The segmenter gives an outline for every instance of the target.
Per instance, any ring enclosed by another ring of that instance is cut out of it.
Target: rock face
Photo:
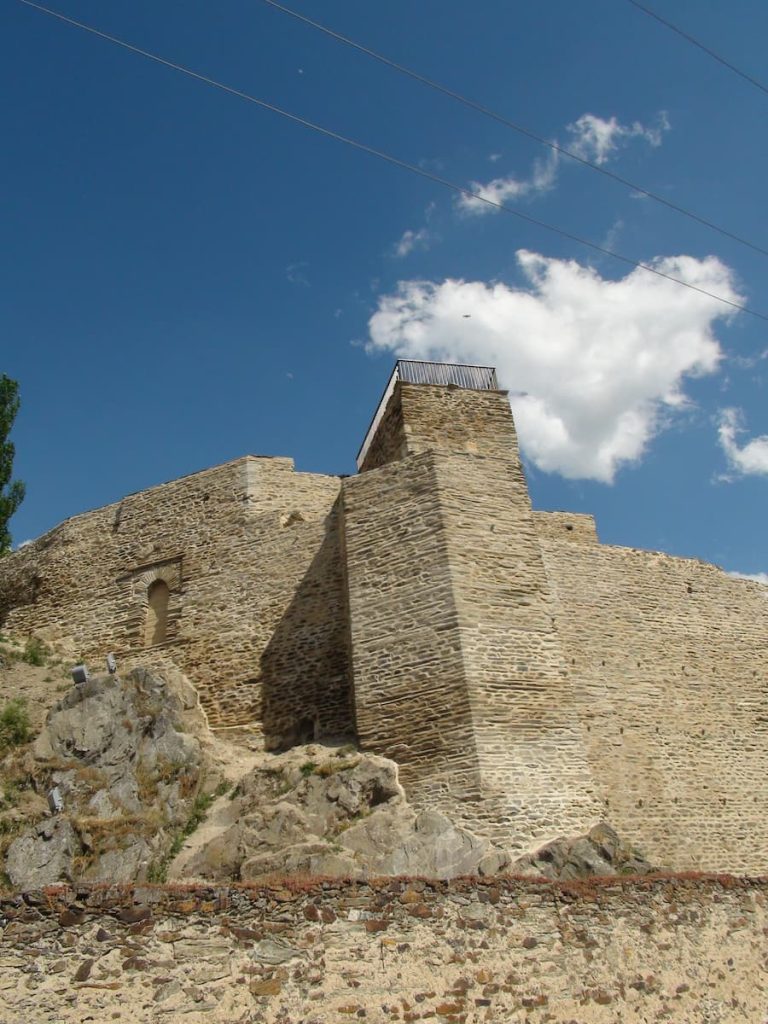
[[[441,812],[417,811],[407,803],[397,777],[397,764],[382,757],[312,744],[275,756],[240,780],[232,800],[219,812],[219,833],[197,849],[182,855],[170,871],[176,877],[190,876],[213,880],[260,880],[276,874],[301,873],[359,878],[378,875],[420,875],[444,879],[464,874],[493,873],[509,863],[504,854],[487,841],[453,825]]]
[[[557,839],[544,846],[534,853],[515,861],[511,869],[514,874],[537,875],[552,879],[564,880],[594,876],[629,875],[645,874],[657,870],[643,856],[640,852],[623,841],[609,825],[602,823],[595,826],[584,836]]]
[[[7,856],[6,871],[13,884],[21,888],[28,889],[45,886],[59,880],[71,878],[74,857],[81,851],[81,842],[70,821],[65,817],[42,822],[11,844]]]
[[[9,846],[5,870],[14,886],[21,889],[80,878],[92,880],[126,881],[145,878],[153,860],[161,856],[172,832],[186,821],[201,780],[202,755],[199,740],[185,731],[190,719],[196,719],[194,690],[180,678],[167,682],[146,669],[135,669],[124,677],[100,676],[73,688],[51,711],[32,751],[38,764],[38,785],[56,787],[63,802],[63,813],[35,824]]]
[[[123,676],[102,676],[75,687],[50,711],[44,728],[25,756],[38,803],[34,816],[13,820],[25,829],[8,847],[5,870],[14,888],[29,889],[69,881],[162,881],[166,878],[229,881],[261,881],[288,874],[358,878],[399,875],[446,879],[463,875],[524,874],[558,879],[648,872],[652,867],[607,825],[597,825],[585,836],[557,839],[513,863],[504,850],[456,825],[440,811],[413,808],[407,801],[394,762],[353,748],[309,744],[278,755],[250,752],[212,736],[188,680],[172,669],[160,675],[139,667]],[[55,786],[63,804],[61,812],[43,817],[44,796]],[[203,786],[208,793],[220,778],[216,794],[202,798]]]

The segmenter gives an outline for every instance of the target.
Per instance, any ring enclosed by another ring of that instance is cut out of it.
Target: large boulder
[[[73,881],[75,857],[81,852],[82,847],[78,836],[68,818],[59,818],[41,822],[11,844],[8,851],[5,870],[14,888],[27,890],[36,889],[64,881]]]
[[[410,874],[441,878],[501,869],[508,861],[490,842],[452,824],[444,815],[433,811],[418,811],[409,805],[397,777],[397,765],[384,757],[311,744],[277,756],[270,755],[240,781],[232,800],[218,810],[219,830],[195,849],[184,852],[170,870],[175,877],[195,877],[213,880],[262,880],[271,875],[301,872],[317,875],[357,877]]]
[[[567,838],[559,838],[545,845],[535,852],[517,860],[510,869],[515,873],[564,880],[598,876],[629,875],[646,874],[659,869],[653,867],[638,850],[626,842],[605,822],[595,826],[585,835]]]

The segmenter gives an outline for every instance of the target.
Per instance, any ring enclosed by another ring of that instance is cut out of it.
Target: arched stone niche
[[[143,566],[131,573],[131,609],[127,622],[128,639],[131,647],[152,647],[172,641],[178,637],[178,623],[182,608],[181,595],[181,559],[179,558],[148,566]]]
[[[165,642],[167,638],[168,616],[168,608],[170,596],[170,589],[164,579],[158,577],[149,587],[147,593],[147,612],[145,626],[145,647],[153,646]]]

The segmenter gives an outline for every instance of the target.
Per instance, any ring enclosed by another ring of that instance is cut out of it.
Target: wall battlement
[[[398,760],[405,788],[416,805],[443,809],[456,820],[517,852],[562,834],[581,832],[603,817],[662,867],[761,872],[768,858],[768,590],[698,561],[600,544],[591,516],[532,511],[507,396],[499,390],[395,380],[366,443],[359,475],[347,478],[295,472],[292,460],[248,456],[132,495],[113,505],[74,517],[0,563],[0,625],[19,636],[34,635],[68,646],[74,655],[99,662],[111,650],[124,662],[174,662],[193,680],[213,727],[248,726],[274,750],[307,740],[356,734],[361,746]]]

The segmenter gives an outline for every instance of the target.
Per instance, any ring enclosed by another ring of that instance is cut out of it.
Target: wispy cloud
[[[653,147],[661,145],[663,134],[671,128],[666,113],[661,111],[651,127],[638,122],[623,124],[614,117],[604,119],[587,112],[566,127],[568,137],[561,147],[584,159],[599,165],[606,163],[621,147],[634,139],[641,139]],[[549,191],[555,185],[561,164],[565,158],[555,149],[546,158],[535,161],[529,175],[525,177],[510,175],[497,177],[486,183],[472,181],[469,186],[474,196],[460,195],[455,204],[460,211],[477,215],[496,212],[490,202],[503,203],[510,200],[518,200]]]
[[[764,572],[748,573],[743,573],[735,571],[729,571],[728,575],[735,578],[745,580],[756,582],[768,586],[768,573]]]
[[[614,116],[606,120],[591,114],[585,114],[566,127],[570,138],[564,147],[584,159],[599,165],[606,163],[619,148],[633,139],[642,139],[655,148],[661,145],[664,132],[670,130],[670,124],[665,111],[658,113],[655,125],[647,126],[637,121],[629,125],[621,124]]]
[[[307,276],[304,271],[310,265],[304,261],[299,261],[288,265],[285,269],[285,274],[287,279],[290,283],[304,287],[310,287],[310,283]]]
[[[740,409],[733,407],[720,410],[718,433],[720,444],[727,457],[730,469],[739,475],[768,475],[768,435],[758,436],[740,445],[738,437],[746,432],[743,413]]]
[[[511,399],[521,443],[528,458],[544,471],[610,483],[620,467],[640,460],[651,441],[677,413],[690,407],[684,388],[687,379],[717,371],[723,355],[713,330],[718,320],[734,315],[713,299],[637,268],[620,280],[604,279],[595,269],[521,250],[516,255],[527,286],[515,289],[503,283],[449,279],[439,283],[421,280],[401,281],[395,293],[382,296],[369,324],[369,351],[388,350],[404,357],[496,365],[503,385],[515,389]],[[658,270],[734,301],[740,301],[730,269],[716,259],[680,256],[655,259]]]
[[[480,215],[490,212],[498,212],[490,203],[503,203],[511,199],[518,199],[549,190],[556,181],[559,158],[556,151],[551,151],[548,157],[535,161],[529,177],[520,179],[510,175],[495,178],[486,183],[475,181],[470,182],[469,188],[475,195],[460,194],[456,199],[457,206],[462,212]]]
[[[602,248],[611,250],[615,248],[624,225],[623,220],[619,218],[615,220],[600,243]]]
[[[737,367],[744,370],[754,369],[761,362],[768,359],[768,347],[766,349],[751,356],[740,356],[742,355],[733,356],[730,361]]]
[[[398,241],[394,244],[393,254],[399,258],[404,258],[416,249],[428,249],[431,239],[431,235],[428,228],[424,227],[418,230],[406,230]]]

